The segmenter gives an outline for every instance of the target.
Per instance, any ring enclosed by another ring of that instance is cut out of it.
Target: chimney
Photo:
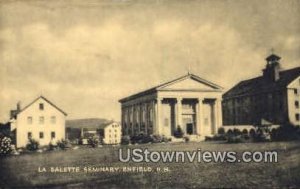
[[[17,104],[16,109],[15,110],[11,110],[10,113],[10,119],[15,118],[16,118],[17,114],[21,111],[21,104],[20,100]]]
[[[280,79],[280,65],[279,60],[282,58],[274,54],[272,54],[266,58],[267,64],[266,63],[266,67],[263,71],[263,77],[267,80],[274,82],[275,82]]]
[[[21,103],[20,100],[17,104],[17,109],[15,109],[19,112],[21,109]]]

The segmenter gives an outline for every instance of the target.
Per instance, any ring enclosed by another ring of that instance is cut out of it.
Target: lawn
[[[75,150],[47,152],[8,157],[0,159],[0,186],[7,188],[83,188],[179,188],[218,188],[222,187],[229,188],[272,188],[285,187],[300,188],[300,142],[249,143],[235,144],[226,144],[214,142],[205,142],[195,143],[192,142],[188,143],[173,143],[115,147],[89,148],[86,147]],[[118,148],[133,148],[138,147],[161,151],[174,150],[182,150],[191,151],[199,149],[213,151],[235,151],[239,153],[246,151],[255,151],[274,150],[278,151],[278,163],[200,163],[196,162],[190,163],[123,163],[118,161]],[[113,172],[105,172],[85,173],[84,171],[68,173],[62,173],[38,172],[38,167],[44,167],[48,169],[51,167],[64,167],[66,166],[78,166],[82,168],[86,166],[99,167],[110,167],[139,166],[156,168],[157,167],[168,167],[168,172],[135,173]]]

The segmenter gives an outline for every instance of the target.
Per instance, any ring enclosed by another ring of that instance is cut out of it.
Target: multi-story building
[[[300,67],[287,70],[281,70],[280,57],[274,54],[272,54],[266,58],[267,63],[262,75],[261,76],[246,80],[240,82],[223,95],[222,109],[223,111],[223,125],[256,125],[261,123],[261,120],[265,120],[273,124],[283,124],[289,122],[295,125],[300,125],[300,120],[299,116],[300,112],[299,104],[300,98]]]
[[[218,128],[222,126],[222,117],[221,102],[222,88],[219,86],[211,82],[189,73],[188,74],[179,78],[133,95],[120,100],[122,112],[122,131],[124,135],[135,135],[141,133],[148,135],[153,134],[172,136],[179,126],[186,135],[205,136],[215,134]]]
[[[17,109],[11,111],[11,121],[10,119],[11,131],[15,132],[16,148],[25,147],[28,142],[30,138],[34,139],[38,141],[40,145],[48,145],[51,140],[58,140],[65,139],[65,118],[67,114],[59,108],[44,97],[40,96],[28,105],[21,110],[20,104],[17,105]]]
[[[121,126],[120,124],[116,122],[111,122],[113,123],[106,124],[102,126],[101,127],[98,131],[101,137],[102,135],[103,139],[103,143],[106,144],[120,144],[121,142],[122,131],[121,130]]]

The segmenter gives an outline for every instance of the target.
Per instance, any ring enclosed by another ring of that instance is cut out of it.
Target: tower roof
[[[266,61],[270,62],[270,61],[274,62],[272,61],[277,61],[281,59],[282,58],[277,55],[272,53],[272,54],[267,57],[266,60]]]

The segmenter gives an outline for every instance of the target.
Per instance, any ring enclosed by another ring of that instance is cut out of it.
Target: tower
[[[263,71],[263,77],[267,80],[274,82],[275,82],[280,79],[280,74],[279,76],[280,68],[280,64],[279,60],[282,58],[278,56],[277,55],[273,53],[266,58],[267,63],[265,69]]]

